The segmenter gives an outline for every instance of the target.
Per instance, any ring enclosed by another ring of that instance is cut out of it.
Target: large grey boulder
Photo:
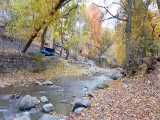
[[[103,75],[96,77],[97,81],[96,79],[96,84],[94,88],[94,90],[100,89],[104,89],[109,87],[109,83],[114,80],[112,79],[108,76]]]
[[[111,74],[110,78],[111,76],[111,79],[116,80],[121,79],[123,76],[121,72],[119,71],[115,71]]]
[[[80,107],[76,109],[75,108],[74,113],[79,114],[85,109],[84,107]]]
[[[54,111],[54,107],[53,104],[49,103],[44,105],[43,104],[42,110],[43,112],[48,113],[53,112]]]
[[[18,106],[19,110],[23,111],[27,110],[31,110],[31,109],[36,107],[36,104],[37,106],[40,102],[39,98],[38,100],[37,97],[33,97],[29,95],[27,95],[25,96],[19,101]]]
[[[82,108],[87,108],[91,107],[91,101],[85,98],[80,98],[82,99],[75,99],[74,104],[73,102],[73,107],[72,112],[75,112],[77,110],[75,109]]]
[[[119,68],[120,69],[112,69],[108,70],[108,72],[106,74],[107,76],[114,80],[117,80],[122,78],[123,76],[122,71],[123,73],[123,70]]]

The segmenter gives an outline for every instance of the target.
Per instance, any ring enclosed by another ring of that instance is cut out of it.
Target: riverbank
[[[68,61],[59,59],[62,62],[58,62],[52,61],[54,65],[49,64],[49,68],[39,73],[33,73],[34,75],[38,74],[43,76],[42,77],[46,76],[51,79],[40,79],[40,77],[36,76],[37,80],[33,81],[33,78],[29,83],[28,76],[24,74],[25,75],[22,80],[14,78],[16,82],[12,85],[7,85],[3,88],[0,88],[0,116],[6,120],[15,118],[16,120],[20,117],[25,117],[32,120],[38,120],[45,115],[46,120],[48,120],[48,115],[52,118],[57,116],[53,115],[49,115],[55,113],[65,116],[67,116],[73,111],[79,111],[79,104],[83,104],[87,107],[90,107],[91,103],[88,97],[91,96],[93,91],[106,88],[111,81],[116,80],[122,77],[121,70],[120,68],[109,69],[100,68],[94,65],[93,61],[78,61],[70,60]],[[46,115],[44,110],[47,106],[47,117]],[[45,99],[48,103],[41,102]],[[7,81],[5,77],[3,81]],[[19,85],[17,81],[21,81]],[[44,74],[48,70],[47,74]],[[29,77],[33,77],[31,74]],[[34,102],[36,99],[36,105]],[[22,81],[24,81],[23,85]],[[49,113],[48,111],[49,108]]]
[[[96,91],[94,94],[94,98],[92,98],[92,103],[93,103],[91,108],[83,111],[82,113],[78,115],[76,114],[72,114],[69,119],[70,120],[159,120],[160,118],[160,103],[159,105],[160,99],[160,63],[156,63],[156,70],[153,71],[149,74],[139,74],[133,77],[125,78],[119,81],[114,81],[111,83],[109,88],[102,90]]]
[[[69,62],[65,60],[58,57],[52,58],[42,57],[37,60],[37,56],[36,58],[32,56],[29,57],[29,61],[25,56],[22,56],[24,60],[22,60],[18,57],[14,60],[16,61],[14,64],[13,58],[6,59],[7,63],[6,64],[3,60],[0,65],[4,67],[0,69],[4,70],[2,71],[4,72],[0,72],[0,87],[5,87],[17,85],[15,86],[22,86],[32,84],[38,81],[55,80],[64,77],[76,77],[89,76],[93,72],[88,69],[89,66],[83,65],[85,66],[80,66],[80,64],[69,63]],[[7,61],[12,60],[9,62]]]

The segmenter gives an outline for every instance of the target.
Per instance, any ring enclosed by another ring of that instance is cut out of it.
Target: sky
[[[86,3],[89,4],[96,3],[96,4],[104,6],[105,4],[105,6],[109,6],[109,11],[114,15],[117,13],[118,9],[120,6],[116,4],[112,3],[115,2],[117,3],[121,1],[120,0],[84,0],[88,2]],[[106,27],[113,29],[114,29],[116,21],[116,19],[110,19],[112,20],[108,20],[103,23],[103,27],[105,28]],[[157,11],[158,9],[157,5],[153,4],[152,3],[149,7],[150,10],[153,11]],[[106,18],[112,17],[110,16],[106,16]],[[105,3],[103,2],[106,1]]]
[[[116,14],[119,7],[120,6],[112,3],[115,2],[119,2],[119,0],[86,0],[88,5],[89,4],[95,3],[102,6],[106,5],[104,6],[109,6],[109,9],[112,14]],[[107,27],[108,28],[114,29],[116,21],[115,19],[111,19],[111,20],[104,21],[103,26],[103,27]],[[106,18],[112,17],[108,15],[107,14]],[[107,2],[104,2],[105,1]]]

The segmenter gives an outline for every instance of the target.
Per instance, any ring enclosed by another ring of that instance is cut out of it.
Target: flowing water
[[[20,94],[21,96],[26,95],[30,95],[38,97],[44,96],[48,97],[49,101],[53,104],[55,108],[55,112],[59,114],[65,115],[69,115],[69,114],[72,110],[72,103],[74,99],[78,97],[78,98],[83,97],[89,90],[89,92],[96,89],[99,84],[103,84],[105,82],[110,82],[111,80],[107,75],[103,74],[98,74],[100,75],[93,76],[89,78],[73,78],[75,77],[69,78],[64,78],[57,80],[55,80],[53,81],[54,85],[50,86],[43,86],[35,85],[31,85],[27,87],[10,87],[3,89],[0,90],[0,120],[13,120],[9,118],[11,118],[17,114],[18,112],[16,106],[17,108],[17,100],[11,100],[10,97],[11,95],[16,94]],[[37,112],[35,116],[33,113],[34,118],[33,116],[34,120],[37,120],[36,117],[40,116],[42,113],[37,114]]]

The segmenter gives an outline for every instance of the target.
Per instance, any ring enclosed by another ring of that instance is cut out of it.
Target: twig
[[[122,18],[121,19],[117,13],[117,15],[113,15],[108,9],[107,7],[95,4],[96,3],[92,3],[98,7],[105,9],[107,13],[109,13],[110,16],[113,16],[111,17],[119,20],[122,21],[127,21],[127,19]],[[110,19],[111,19],[111,18],[110,17]]]

